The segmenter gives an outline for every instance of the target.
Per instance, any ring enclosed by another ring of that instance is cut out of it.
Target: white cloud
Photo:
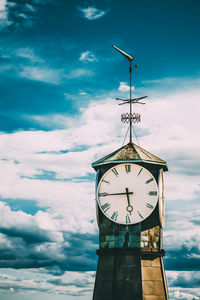
[[[11,211],[9,207],[4,204],[5,203],[0,202],[1,229],[1,230],[5,231],[9,234],[11,231],[14,236],[25,237],[29,235],[30,237],[38,239],[39,242],[40,239],[45,240],[49,242],[63,242],[63,236],[61,232],[59,232],[59,227],[55,217],[55,220],[47,213],[40,211],[34,216],[25,213],[21,211]]]
[[[76,299],[80,300],[81,299],[86,300],[90,299],[86,295],[91,295],[94,283],[94,272],[70,272],[70,271],[63,275],[59,276],[53,276],[47,273],[41,268],[37,272],[33,269],[27,270],[15,270],[14,276],[10,276],[11,270],[6,269],[2,269],[2,273],[0,276],[0,290],[2,298],[4,294],[9,289],[15,292],[15,296],[18,300],[17,295],[23,299],[25,299],[24,296],[32,299],[36,299],[39,294],[41,298],[41,292],[48,293],[48,299],[57,299],[59,293],[60,294],[59,299],[70,299],[66,296],[72,295],[76,295]],[[81,298],[78,298],[80,294]]]
[[[184,271],[180,272],[174,271],[167,271],[168,286],[170,295],[170,299],[179,300],[179,299],[186,300],[195,300],[199,299],[200,294],[199,292],[199,288],[200,272],[196,271]]]
[[[87,69],[79,68],[80,69],[75,69],[71,71],[70,71],[68,75],[66,75],[66,77],[71,79],[76,78],[82,77],[85,76],[92,76],[93,74],[93,72],[92,71]]]
[[[118,89],[120,92],[126,92],[130,91],[130,85],[129,85],[125,82],[120,82],[120,85]],[[134,87],[132,85],[132,91],[134,91]]]
[[[0,0],[0,30],[5,30],[8,26],[12,25],[17,29],[23,27],[31,27],[35,24],[38,19],[36,15],[37,7],[40,5],[46,5],[48,1],[54,4],[57,2],[53,0],[47,0],[43,1],[39,0],[35,0],[30,4],[23,3],[22,1],[13,1],[11,2],[7,0]]]
[[[170,298],[170,299],[177,300],[199,300],[199,290],[198,288],[194,289],[195,288],[187,289],[183,288],[181,289],[178,287],[174,288],[169,288]]]
[[[163,87],[168,88],[169,86],[171,91],[172,91],[177,88],[178,85],[179,87],[179,89],[182,85],[185,89],[186,87],[191,89],[191,88],[199,85],[200,81],[200,80],[197,76],[197,78],[188,79],[187,77],[178,78],[174,77],[165,77],[163,78],[151,80],[146,80],[142,81],[142,84],[147,85],[151,84],[150,85],[155,88],[156,85],[163,88]],[[172,88],[173,86],[173,90]]]
[[[15,222],[16,228],[21,229],[27,223],[28,227],[48,231],[52,239],[62,239],[61,231],[77,233],[95,234],[97,227],[93,221],[95,217],[94,183],[89,178],[95,174],[90,163],[120,147],[127,127],[120,124],[120,114],[128,108],[119,106],[110,97],[103,100],[91,101],[89,106],[80,110],[80,114],[71,118],[60,115],[52,115],[47,118],[35,116],[35,120],[41,123],[61,122],[65,129],[46,132],[40,131],[31,131],[0,135],[0,150],[1,154],[0,167],[0,196],[3,198],[31,200],[36,200],[39,206],[48,208],[46,212],[39,212],[33,217],[26,216],[21,212],[11,212],[8,208],[0,210],[4,213],[2,224],[7,228],[13,227]],[[199,89],[191,89],[187,91],[176,91],[172,94],[147,100],[147,105],[135,106],[133,110],[142,114],[142,123],[137,125],[136,130],[139,134],[141,147],[168,161],[170,170],[166,176],[166,222],[164,243],[167,251],[173,251],[189,245],[199,245],[198,230],[198,221],[199,211],[193,205],[200,190],[199,173],[200,158],[199,160],[200,144],[198,139],[200,126],[198,121],[199,109]],[[53,172],[53,177],[49,179],[40,178],[43,172]],[[178,299],[176,287],[169,291],[174,299]],[[184,300],[184,295],[194,295],[189,291],[181,291],[180,297]],[[188,207],[193,206],[194,212],[184,207],[183,200],[188,202]],[[36,249],[43,254],[48,248]],[[6,246],[9,241],[2,240],[2,245]],[[192,104],[188,105],[188,98]],[[176,200],[177,207],[173,206]]]
[[[93,53],[90,51],[86,51],[82,53],[81,54],[81,55],[79,59],[81,61],[85,61],[92,62],[97,61],[96,57],[95,57],[94,53]]]
[[[54,84],[56,85],[65,82],[69,79],[74,79],[82,77],[89,77],[94,75],[93,71],[89,69],[85,68],[74,68],[71,66],[63,68],[57,68],[53,66],[53,62],[46,61],[40,53],[35,52],[34,48],[26,47],[21,47],[19,48],[15,48],[11,50],[9,49],[4,50],[5,54],[1,56],[12,62],[13,60],[13,63],[8,64],[0,66],[0,73],[7,73],[9,70],[9,76],[17,76],[31,80],[44,82]],[[73,97],[77,99],[74,95],[69,93],[65,93],[64,95],[69,97],[70,100],[73,100]]]
[[[25,5],[26,10],[31,12],[35,12],[37,10],[32,6],[34,5],[26,4]]]
[[[121,145],[120,143],[126,130],[126,125],[121,125],[119,120],[121,112],[126,111],[127,107],[119,107],[111,98],[106,100],[97,102],[91,102],[90,106],[82,110],[80,118],[76,117],[70,118],[58,115],[53,115],[46,117],[33,116],[35,120],[42,124],[53,122],[62,124],[62,127],[66,127],[69,129],[49,132],[23,132],[10,135],[2,135],[0,139],[1,141],[1,152],[6,158],[16,160],[25,163],[11,167],[19,169],[23,165],[23,174],[27,176],[32,176],[32,169],[37,174],[36,169],[42,169],[56,173],[57,178],[72,178],[79,175],[84,176],[90,171],[90,161],[94,160],[108,153]],[[198,177],[199,168],[196,166],[200,165],[199,157],[200,145],[198,138],[199,127],[196,121],[198,118],[198,92],[190,91],[182,93],[178,92],[163,99],[153,99],[144,106],[135,106],[134,109],[142,114],[142,123],[137,125],[136,132],[147,132],[140,139],[141,146],[158,156],[164,159],[168,162],[170,171],[166,176],[166,195],[168,200],[187,200],[195,198],[200,189]],[[64,149],[71,150],[66,154],[36,154],[36,152],[49,151],[59,151]],[[193,104],[189,109],[183,105],[184,99],[188,99],[189,96]],[[79,145],[89,147],[88,149],[80,152],[72,152]],[[85,159],[80,161],[77,167],[71,167],[76,165],[76,160],[79,155]],[[16,144],[15,152],[9,150],[9,145]],[[96,146],[101,143],[101,147]],[[191,144],[196,146],[191,148]],[[31,163],[29,168],[29,159]]]
[[[8,198],[36,199],[42,206],[49,206],[58,213],[69,217],[68,228],[76,228],[77,216],[82,208],[83,214],[81,218],[84,230],[88,226],[89,230],[94,230],[88,225],[94,214],[94,185],[83,178],[92,173],[91,162],[111,152],[120,147],[126,130],[126,125],[120,125],[120,113],[127,109],[119,106],[110,98],[98,102],[94,101],[86,108],[82,109],[80,115],[72,118],[57,115],[54,120],[55,115],[35,118],[39,123],[60,122],[68,129],[45,132],[41,131],[27,132],[20,132],[12,134],[4,134],[0,135],[1,157],[7,160],[1,161],[0,190],[0,196]],[[188,94],[178,92],[173,96],[167,96],[163,99],[153,99],[145,106],[138,106],[138,110],[142,113],[142,124],[137,126],[136,131],[140,130],[146,132],[140,139],[141,146],[170,163],[170,171],[166,176],[166,201],[173,200],[181,201],[183,200],[192,201],[200,191],[198,168],[194,167],[199,164],[199,157],[200,145],[197,140],[198,126],[195,122],[195,118],[198,118],[198,93],[188,90]],[[55,178],[51,180],[39,180],[43,171],[54,172]],[[180,104],[184,103],[183,98],[187,99],[189,94],[193,104],[189,109]],[[69,204],[71,200],[73,194],[73,205],[63,209],[63,204]],[[189,122],[185,114],[194,116]],[[68,150],[68,153],[62,153],[63,150]],[[190,145],[196,145],[191,150]],[[77,189],[82,192],[76,194]],[[58,180],[71,180],[65,182]],[[75,209],[79,204],[79,210]],[[174,113],[178,110],[179,114]]]
[[[53,84],[59,84],[60,82],[60,70],[54,70],[47,67],[41,66],[42,67],[32,66],[24,66],[21,72],[19,72],[19,74],[21,77],[26,78],[30,80],[33,80],[45,82]]]
[[[7,0],[1,0],[0,3],[0,28],[2,28],[2,29],[12,24],[12,21],[9,20],[8,15],[9,11],[8,8],[8,4]]]
[[[3,18],[8,16],[6,14],[7,5],[7,1],[6,0],[2,0],[0,3],[0,12],[5,12],[5,15],[0,16]]]
[[[80,95],[87,95],[87,93],[85,91],[81,90],[79,92]]]
[[[199,174],[195,176],[193,174],[193,176],[186,174],[180,174],[175,172],[171,173],[173,174],[166,174],[166,187],[167,185],[166,193],[166,197],[168,201],[173,201],[174,199],[179,200],[188,200],[193,199],[198,196],[196,195],[200,193],[200,189],[199,182],[200,182],[199,178]],[[182,166],[182,171],[181,173],[187,172],[188,171],[184,170],[184,166]]]
[[[79,7],[79,9],[82,13],[85,18],[89,20],[95,20],[100,18],[104,16],[107,12],[107,11],[95,8],[96,7],[91,7],[83,8]]]
[[[19,16],[17,17],[20,17],[24,19],[28,19],[28,18],[25,14],[21,13],[17,15]]]
[[[42,58],[35,54],[34,50],[32,48],[28,48],[28,47],[26,48],[19,48],[14,51],[14,54],[18,57],[24,58],[28,60],[33,63],[42,63],[45,61]]]

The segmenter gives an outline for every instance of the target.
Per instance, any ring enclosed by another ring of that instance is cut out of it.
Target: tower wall
[[[112,249],[107,249],[107,251],[101,250],[98,251],[99,258],[93,298],[93,300],[168,300],[168,295],[164,272],[162,252],[148,254],[148,253],[137,250],[138,251],[127,251],[123,249]]]

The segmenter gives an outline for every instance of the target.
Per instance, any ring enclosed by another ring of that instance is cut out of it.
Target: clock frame
[[[137,164],[129,163],[122,163],[108,169],[100,180],[97,189],[97,202],[103,214],[114,223],[125,225],[131,225],[139,223],[143,221],[151,215],[157,204],[159,193],[157,183],[153,175],[144,167]]]
[[[165,226],[164,225],[164,172],[162,167],[159,171],[158,179],[159,193],[159,203],[158,201],[159,205],[158,205],[159,207],[159,216],[161,227]]]

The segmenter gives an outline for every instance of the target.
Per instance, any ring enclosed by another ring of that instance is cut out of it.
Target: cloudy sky
[[[199,37],[200,5],[199,0],[134,0],[103,0],[99,1],[69,0],[0,0],[0,146],[0,299],[5,300],[52,300],[91,300],[97,262],[96,251],[98,247],[98,230],[95,218],[94,186],[95,174],[90,163],[122,146],[127,126],[120,123],[120,114],[128,108],[116,105],[115,97],[128,97],[128,62],[112,48],[113,44],[133,55],[139,67],[134,70],[134,97],[148,95],[146,106],[134,107],[142,116],[142,122],[134,127],[140,146],[168,162],[169,172],[165,174],[166,198],[166,210],[164,244],[166,252],[165,265],[171,300],[185,300],[200,299],[200,176],[200,143],[199,138],[200,124],[199,120],[200,104],[200,41]]]

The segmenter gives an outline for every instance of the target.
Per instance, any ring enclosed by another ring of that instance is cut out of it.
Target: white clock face
[[[155,179],[151,173],[146,169],[140,165],[132,164],[120,164],[108,170],[101,179],[98,186],[97,191],[97,198],[98,204],[102,212],[111,220],[116,223],[129,225],[141,222],[149,216],[155,208],[158,200],[158,187]]]

